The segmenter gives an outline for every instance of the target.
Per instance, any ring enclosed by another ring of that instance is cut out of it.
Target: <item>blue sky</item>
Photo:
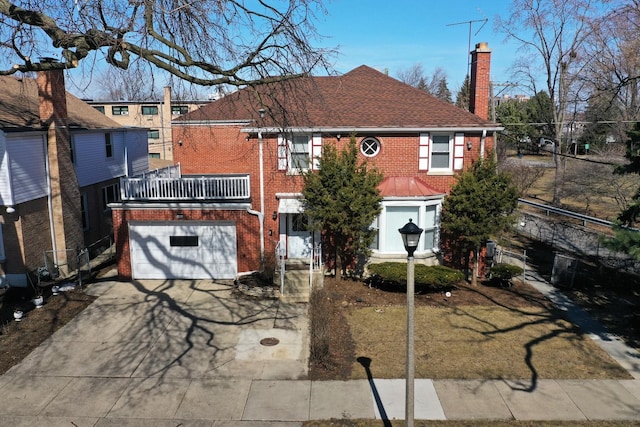
[[[329,15],[318,20],[317,29],[326,38],[321,44],[325,46],[337,46],[339,51],[335,64],[336,71],[343,73],[364,64],[388,73],[396,78],[398,71],[407,69],[420,62],[426,73],[431,74],[435,68],[440,67],[446,71],[450,91],[456,92],[464,80],[468,68],[469,21],[488,19],[488,23],[476,22],[471,23],[471,49],[479,42],[488,42],[492,52],[491,79],[498,84],[512,80],[509,68],[513,65],[517,50],[513,43],[504,44],[504,35],[494,31],[495,16],[500,14],[504,19],[508,16],[511,2],[507,0],[447,0],[440,2],[429,0],[330,0],[325,4]]]

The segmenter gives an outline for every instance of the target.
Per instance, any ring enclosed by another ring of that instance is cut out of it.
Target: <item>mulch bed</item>
[[[34,292],[28,288],[10,288],[2,291],[0,295],[0,374],[4,373],[18,363],[52,334],[71,320],[97,298],[86,294],[81,290],[73,290],[62,292],[54,296],[48,288],[44,293],[45,301],[41,308],[35,308],[31,301]],[[17,308],[24,312],[24,317],[19,323],[14,320],[13,311]]]

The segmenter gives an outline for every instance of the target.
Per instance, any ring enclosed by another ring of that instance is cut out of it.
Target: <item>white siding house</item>
[[[113,232],[109,217],[105,211],[106,202],[119,197],[118,184],[120,178],[148,171],[147,128],[124,128],[79,99],[64,91],[64,78],[59,75],[46,74],[37,76],[57,86],[49,93],[42,94],[47,86],[38,85],[34,79],[3,76],[0,80],[3,89],[0,93],[0,285],[27,286],[27,274],[44,265],[45,252],[53,252],[54,264],[58,266],[56,252],[81,248]],[[61,262],[65,261],[67,255],[61,255]]]

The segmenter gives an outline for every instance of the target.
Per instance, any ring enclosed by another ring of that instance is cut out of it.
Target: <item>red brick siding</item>
[[[247,141],[247,134],[241,132],[239,126],[224,126],[206,127],[173,127],[174,159],[182,165],[182,170],[184,174],[247,173],[251,175],[251,205],[254,210],[260,211],[259,144],[255,134]],[[378,136],[382,147],[378,156],[366,159],[386,176],[418,176],[439,192],[447,193],[456,180],[456,175],[431,175],[427,172],[418,170],[418,157],[419,135],[414,133]],[[265,135],[263,144],[265,207],[265,253],[267,260],[273,253],[279,237],[278,222],[272,219],[273,212],[277,212],[279,203],[275,193],[299,193],[303,187],[303,181],[300,176],[290,175],[285,171],[278,170],[277,146],[277,135]],[[468,168],[479,155],[480,149],[481,135],[478,133],[465,137],[464,169]],[[334,135],[323,135],[323,145],[335,144],[339,150],[348,143],[349,137],[343,137],[338,142]],[[259,249],[258,232],[259,222],[254,216],[252,220],[257,251]],[[491,134],[485,137],[485,151],[493,146]],[[466,143],[469,139],[472,143],[472,150],[466,150]],[[128,247],[118,251],[128,255]],[[357,138],[358,144],[364,136]]]
[[[3,236],[5,248],[6,259],[3,271],[8,274],[21,274],[29,270],[34,270],[44,264],[44,251],[52,250],[47,201],[46,197],[16,205],[16,212],[3,215]]]
[[[478,44],[472,54],[471,73],[470,88],[471,86],[470,101],[470,111],[480,117],[486,120],[489,116],[490,73],[490,63],[491,51],[485,46]]]

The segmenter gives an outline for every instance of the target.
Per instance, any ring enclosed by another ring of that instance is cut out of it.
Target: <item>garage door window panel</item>
[[[196,236],[170,236],[170,247],[199,247],[199,238],[196,234]]]

